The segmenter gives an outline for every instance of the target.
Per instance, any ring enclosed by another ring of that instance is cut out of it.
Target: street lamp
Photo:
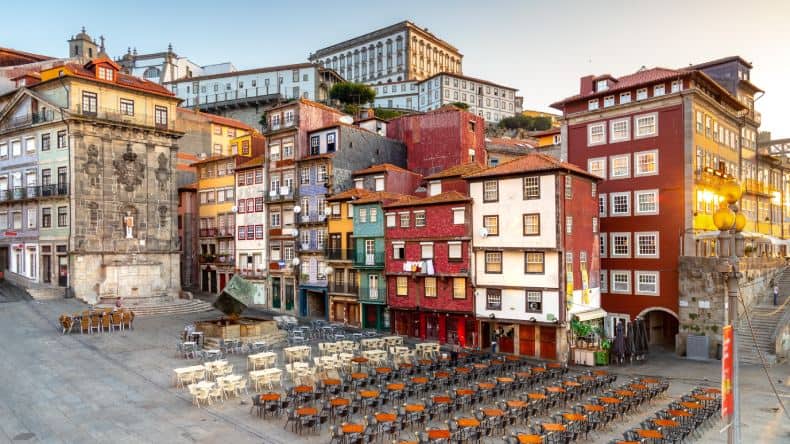
[[[713,215],[713,223],[719,230],[718,242],[720,263],[717,269],[722,275],[727,287],[727,316],[724,340],[729,340],[731,345],[731,352],[725,347],[724,353],[732,353],[730,359],[722,359],[723,383],[722,397],[724,405],[723,413],[729,415],[730,422],[728,430],[728,443],[735,443],[740,442],[740,422],[738,368],[738,351],[737,336],[734,332],[738,318],[738,307],[739,280],[742,275],[739,270],[739,258],[744,256],[744,239],[741,233],[746,223],[746,218],[739,210],[737,203],[743,193],[739,183],[734,180],[728,180],[720,186],[719,192],[722,198],[719,209]],[[727,381],[725,375],[731,373],[731,381]],[[732,400],[731,409],[728,409],[728,398]]]

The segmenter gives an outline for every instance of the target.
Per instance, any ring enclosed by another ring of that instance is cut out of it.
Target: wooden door
[[[519,354],[523,356],[535,356],[535,326],[531,325],[519,325]]]
[[[556,360],[556,330],[554,327],[540,326],[540,357],[543,359],[552,360]]]

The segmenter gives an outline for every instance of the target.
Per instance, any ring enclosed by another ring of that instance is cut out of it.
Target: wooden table
[[[397,415],[393,413],[376,413],[375,416],[378,422],[393,422],[397,420]]]
[[[347,424],[343,424],[341,428],[344,434],[358,433],[362,433],[364,430],[364,425],[360,424],[356,424],[351,423]]]
[[[514,379],[510,377],[497,377],[496,380],[501,383],[510,383],[514,382]]]
[[[411,412],[409,413],[417,412],[421,412],[425,409],[424,405],[418,404],[406,404],[404,407],[406,412]]]
[[[508,400],[507,402],[506,400],[506,405],[511,408],[522,408],[527,406],[527,404],[525,401],[517,400]]]
[[[360,390],[359,393],[362,398],[374,398],[379,396],[379,391],[375,390]]]
[[[467,367],[458,367],[455,369],[456,373],[463,374],[467,374],[471,372],[471,368]]]
[[[661,381],[655,378],[642,378],[641,381],[642,383],[647,384],[656,384],[660,382]]]
[[[537,393],[528,393],[527,395],[529,399],[536,400],[540,400],[545,399],[547,398],[545,394]]]
[[[629,385],[630,388],[636,390],[647,390],[648,388],[646,385],[642,384],[633,384]]]
[[[635,392],[628,390],[615,390],[614,393],[618,394],[618,395],[627,397],[631,397],[635,395]]]
[[[579,380],[587,382],[592,382],[596,380],[596,378],[592,376],[588,375],[580,375],[578,378]]]
[[[523,371],[519,372],[515,372],[515,377],[527,379],[525,378],[529,378],[533,375],[529,372]],[[525,435],[523,436],[527,436],[529,435]]]
[[[306,385],[299,385],[295,387],[294,388],[294,392],[299,393],[309,393],[313,391],[313,387]]]
[[[679,410],[671,409],[667,411],[671,416],[678,417],[691,417],[694,416],[690,413],[684,410]]]
[[[534,373],[541,373],[546,371],[546,368],[540,367],[532,367],[530,370]]]
[[[492,417],[496,417],[504,415],[504,412],[500,409],[491,408],[489,409],[482,409],[482,412],[487,416]]]
[[[488,368],[488,365],[480,363],[477,363],[473,364],[473,367],[479,369],[483,369]]]
[[[482,382],[477,384],[480,389],[489,390],[493,389],[495,386],[495,384],[491,383]]]
[[[450,375],[450,373],[443,371],[438,371],[434,373],[434,376],[439,379],[444,379],[449,377]]]
[[[310,416],[315,415],[317,414],[317,410],[316,408],[308,407],[303,407],[296,410],[296,414],[299,416]]]
[[[434,403],[441,404],[448,404],[452,402],[452,400],[449,396],[445,396],[439,395],[440,396],[435,396],[432,398]]]
[[[421,365],[430,365],[434,362],[432,360],[426,359],[419,359],[418,362]]]
[[[680,405],[689,409],[700,409],[703,407],[702,404],[695,402],[681,402]]]
[[[335,398],[331,398],[329,402],[331,407],[345,406],[350,404],[350,400],[346,398],[337,397]]]
[[[413,368],[413,364],[409,363],[401,363],[400,365],[399,363],[399,368],[406,369],[408,369]]]
[[[541,424],[544,430],[548,432],[562,432],[566,430],[566,426],[564,424],[554,423],[543,423]]]
[[[475,390],[462,388],[463,389],[456,389],[456,394],[459,396],[469,396],[474,394],[476,392],[474,391]]]
[[[548,386],[550,387],[546,387],[545,390],[552,393],[564,393],[565,391],[566,390],[561,387],[553,386]]]
[[[549,368],[556,369],[562,368],[563,366],[561,363],[551,362],[547,364],[548,369]]]
[[[351,378],[357,380],[364,379],[368,378],[368,374],[362,373],[352,373],[351,376]]]
[[[424,377],[414,377],[410,380],[414,383],[417,384],[425,384],[428,382],[428,378]]]
[[[582,384],[578,382],[574,381],[565,381],[562,383],[566,386],[571,387],[580,387]]]
[[[262,402],[270,402],[279,400],[282,396],[278,393],[265,393],[260,395],[259,400]]]
[[[449,439],[451,435],[450,431],[446,429],[428,429],[427,432],[428,438],[431,440],[445,439]]]
[[[664,427],[676,427],[680,425],[677,421],[669,419],[653,419],[653,423],[659,426]]]
[[[481,424],[480,423],[476,418],[460,418],[456,421],[457,425],[461,428],[472,427],[477,427]]]
[[[621,403],[621,400],[616,398],[610,397],[602,397],[598,400],[607,404],[617,404]]]
[[[390,383],[386,386],[387,390],[394,391],[400,391],[404,389],[405,385],[402,383]]]
[[[322,381],[325,386],[336,386],[341,384],[343,382],[339,379],[331,378],[326,378],[328,379],[323,379]]]
[[[586,416],[581,414],[575,413],[563,413],[562,417],[569,421],[585,421],[587,420]]]
[[[704,395],[693,395],[694,398],[701,401],[713,401],[717,399],[715,398],[710,396]]]
[[[649,439],[663,439],[663,435],[660,431],[656,430],[648,429],[637,429],[636,432],[640,438]]]
[[[388,367],[378,367],[374,370],[379,374],[388,374],[392,372],[392,369]]]
[[[539,435],[529,434],[518,434],[517,437],[520,444],[543,444],[544,442],[543,437]]]

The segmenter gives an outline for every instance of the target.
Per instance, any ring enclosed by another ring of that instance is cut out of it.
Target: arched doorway
[[[674,349],[675,343],[675,336],[678,331],[678,315],[671,310],[661,307],[650,307],[641,311],[638,316],[644,319],[648,337],[648,344],[651,346],[662,346]]]

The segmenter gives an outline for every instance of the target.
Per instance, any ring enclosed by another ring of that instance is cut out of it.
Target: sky
[[[764,115],[761,130],[771,131],[773,138],[790,137],[790,122],[785,116],[790,99],[790,0],[667,0],[646,2],[642,0],[541,0],[499,0],[471,1],[399,0],[395,2],[226,0],[222,1],[164,1],[136,0],[127,2],[39,0],[33,9],[24,2],[4,3],[0,8],[5,19],[0,29],[0,46],[58,57],[68,56],[66,40],[84,26],[95,39],[104,34],[109,55],[116,58],[133,46],[140,53],[164,51],[171,42],[176,53],[203,65],[229,61],[240,69],[304,62],[314,50],[408,19],[458,48],[463,55],[463,73],[517,88],[524,99],[524,108],[550,111],[549,104],[577,93],[581,75],[610,73],[616,77],[637,71],[641,66],[676,68],[737,54],[754,64],[750,80],[767,93],[754,106]]]

